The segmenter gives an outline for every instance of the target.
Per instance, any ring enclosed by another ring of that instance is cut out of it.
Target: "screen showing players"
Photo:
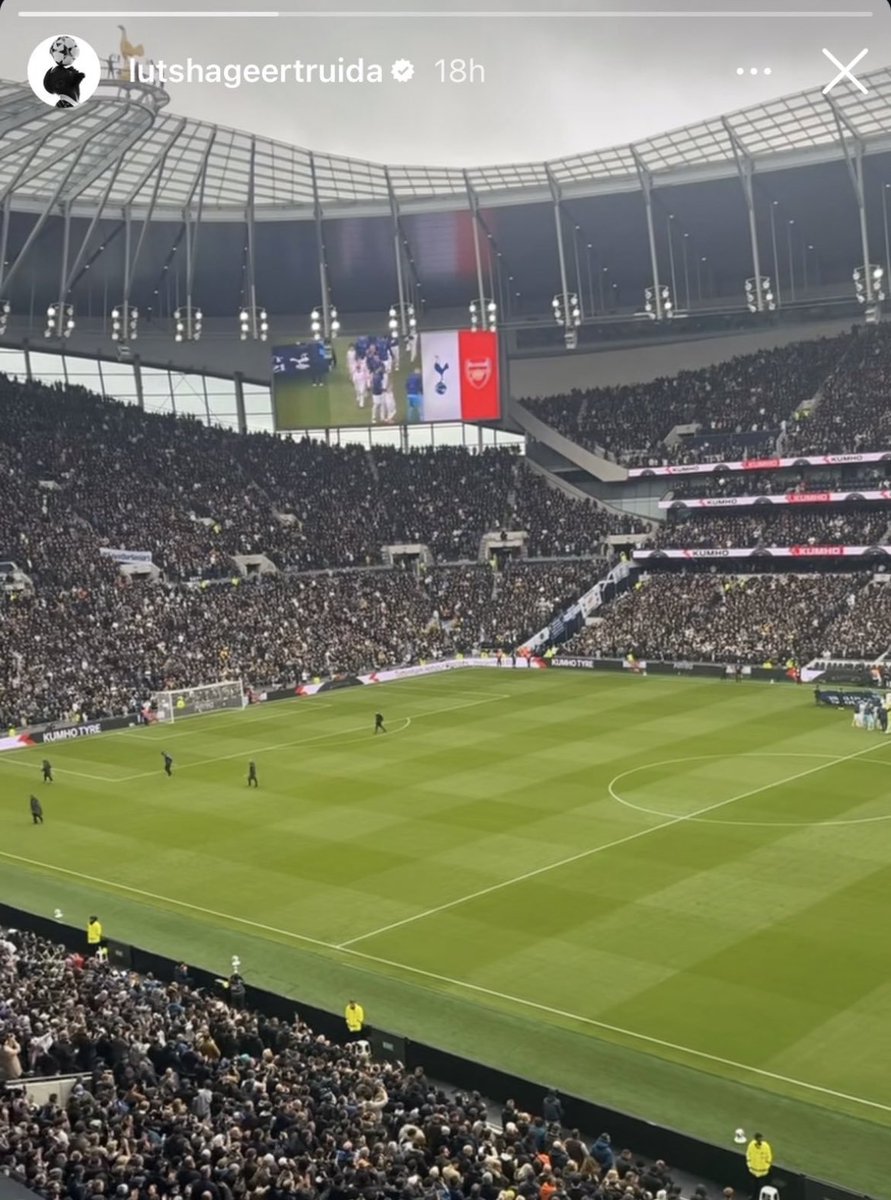
[[[273,398],[277,428],[281,430],[342,427],[357,425],[385,425],[496,420],[501,416],[499,383],[497,335],[492,331],[438,331],[407,337],[403,347],[397,335],[362,334],[357,337],[313,340],[273,348]]]

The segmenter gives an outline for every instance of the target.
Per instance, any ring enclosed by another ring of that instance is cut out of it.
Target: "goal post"
[[[220,682],[185,689],[157,692],[152,694],[151,703],[158,722],[171,722],[188,716],[205,714],[219,710],[244,708],[246,699],[242,680],[218,681]]]

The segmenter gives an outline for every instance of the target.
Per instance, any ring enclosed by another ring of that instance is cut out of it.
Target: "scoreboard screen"
[[[276,427],[280,431],[342,427],[449,422],[475,422],[497,420],[501,415],[497,335],[493,331],[435,331],[403,340],[386,335],[371,335],[275,346],[272,351],[272,388]]]

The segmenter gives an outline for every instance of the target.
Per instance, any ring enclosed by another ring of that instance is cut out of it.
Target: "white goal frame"
[[[151,702],[156,721],[160,723],[169,723],[191,716],[195,716],[228,709],[242,709],[248,704],[242,679],[234,679],[183,689],[164,691],[152,693]]]

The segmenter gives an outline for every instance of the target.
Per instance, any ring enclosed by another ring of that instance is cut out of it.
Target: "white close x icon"
[[[853,73],[853,69],[868,53],[868,49],[862,50],[848,65],[843,65],[829,50],[824,48],[822,52],[833,64],[840,71],[823,90],[823,94],[828,94],[845,78],[849,79],[863,94],[868,94],[868,89]]]

